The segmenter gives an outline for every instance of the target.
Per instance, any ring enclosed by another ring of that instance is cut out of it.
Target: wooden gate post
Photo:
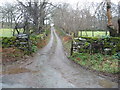
[[[73,43],[74,37],[74,33],[72,31],[72,40],[71,44],[71,48],[70,52],[71,50],[70,55],[74,54],[73,53]]]

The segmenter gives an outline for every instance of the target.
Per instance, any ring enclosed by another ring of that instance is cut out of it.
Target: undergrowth
[[[73,53],[73,55],[69,57],[71,59],[77,63],[81,65],[89,68],[90,69],[97,70],[98,71],[110,73],[115,74],[120,72],[119,67],[119,65],[118,65],[120,61],[118,58],[120,58],[116,55],[111,55],[113,56],[107,55],[103,55],[99,53],[93,54],[89,55],[91,54],[85,53]]]

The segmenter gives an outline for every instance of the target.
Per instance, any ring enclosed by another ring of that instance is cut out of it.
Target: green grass
[[[66,50],[67,56],[70,56],[71,54],[71,47],[72,39],[67,41],[65,41],[67,42],[63,41],[63,45],[65,52]]]
[[[103,37],[101,36],[106,36],[106,31],[93,31],[94,33],[94,37]],[[84,36],[93,37],[92,35],[92,31],[82,31],[82,36]],[[79,31],[78,36],[81,36],[81,31]],[[109,32],[107,32],[108,37],[109,36]]]
[[[104,72],[111,73],[116,74],[114,73],[119,73],[120,72],[118,62],[119,64],[120,60],[116,57],[119,57],[115,55],[109,56],[111,55],[103,55],[99,53],[93,54],[91,55],[87,53],[74,53],[70,58],[77,63],[81,65],[89,68],[90,69],[91,69]]]
[[[9,28],[10,29],[6,28],[3,28],[5,29],[0,29],[0,37],[12,37],[13,35],[13,29]],[[15,33],[17,33],[16,31]],[[22,30],[21,29],[21,31],[22,31]]]
[[[12,36],[13,29],[0,29],[0,37],[12,37],[13,35]]]

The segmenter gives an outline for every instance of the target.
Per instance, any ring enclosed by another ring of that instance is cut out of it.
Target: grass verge
[[[90,55],[91,54],[85,53],[74,53],[73,55],[69,57],[69,58],[82,66],[84,66],[90,69],[98,71],[103,72],[114,74],[116,74],[120,73],[119,66],[120,65],[118,65],[120,61],[117,56],[113,55],[114,56],[107,55],[103,55],[98,53]]]
[[[66,56],[70,56],[71,54],[71,46],[72,40],[71,36],[67,35],[66,34],[63,30],[57,29],[57,32],[60,37],[61,38],[64,49]]]
[[[66,53],[68,54],[66,56],[71,60],[79,65],[80,65],[80,67],[84,69],[93,72],[91,73],[95,73],[100,76],[111,80],[111,81],[118,82],[118,75],[120,74],[120,70],[119,63],[120,61],[118,56],[116,55],[111,55],[113,56],[108,55],[104,55],[99,53],[92,54],[86,53],[73,53],[72,56],[70,55],[71,43],[72,39],[69,38],[71,37],[67,35],[62,32],[62,30],[57,30],[57,32],[61,38],[65,52]]]

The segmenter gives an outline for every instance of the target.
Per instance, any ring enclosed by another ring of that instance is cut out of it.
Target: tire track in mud
[[[57,68],[53,68],[50,64],[51,61],[52,63],[52,58],[55,54],[55,50],[57,45],[57,40],[55,36],[55,31],[52,27],[51,32],[51,37],[49,42],[47,46],[45,46],[42,50],[38,51],[34,58],[31,59],[33,59],[33,63],[29,64],[30,65],[20,66],[23,68],[24,66],[24,68],[32,71],[36,71],[35,73],[31,72],[32,73],[28,72],[27,72],[16,74],[4,75],[2,79],[3,83],[3,87],[6,88],[17,88],[15,87],[22,88],[20,87],[25,88],[47,88],[45,87],[50,88],[59,88],[64,87],[68,88],[75,87],[65,79],[62,76],[60,72],[55,69]]]
[[[110,81],[108,81],[103,78],[99,77],[94,74],[82,69],[77,65],[73,63],[69,60],[67,58],[65,55],[63,48],[62,43],[59,37],[55,31],[54,27],[52,27],[51,30],[51,37],[49,42],[44,48],[37,52],[37,53],[32,59],[33,63],[29,64],[30,65],[20,66],[32,71],[37,71],[35,72],[26,72],[17,74],[5,75],[4,75],[3,79],[4,85],[3,83],[3,87],[7,87],[16,88],[14,87],[21,88],[78,88],[76,87],[83,88],[103,88],[107,87],[108,88],[112,88],[117,87],[117,84]]]
[[[40,71],[41,68],[45,63],[48,62],[48,60],[52,54],[54,53],[55,47],[56,45],[55,44],[54,41],[56,40],[54,39],[55,37],[54,37],[54,34],[53,31],[51,30],[51,37],[50,37],[50,40],[49,43],[43,49],[37,52],[37,54],[34,56],[34,58],[31,59],[34,59],[32,60],[32,63],[29,64],[25,64],[25,65],[21,66],[20,67],[17,67],[17,69],[21,69],[21,67],[24,69],[25,69],[25,70],[22,71],[26,71],[26,69],[29,70],[29,72],[31,71],[34,71],[35,70],[35,71]],[[5,86],[7,88],[11,87],[11,88],[16,88],[17,87],[19,88],[19,87],[22,87],[25,88],[26,86],[27,88],[31,87],[32,85],[29,85],[27,83],[29,83],[30,81],[26,82],[26,80],[29,80],[29,78],[32,76],[30,75],[32,73],[26,74],[27,72],[21,73],[18,70],[17,73],[12,73],[13,71],[11,69],[8,69],[8,71],[7,72],[9,72],[8,75],[2,75],[2,83],[1,83],[4,89]],[[24,76],[28,75],[28,77],[25,79]],[[38,87],[39,86],[33,85],[33,87]],[[25,83],[24,85],[20,83],[20,82]],[[11,75],[9,73],[12,73]],[[35,77],[32,77],[32,79]],[[33,60],[35,60],[34,62]],[[41,62],[40,64],[39,62]],[[12,72],[9,71],[12,71]],[[14,68],[13,69],[14,70]],[[16,68],[15,69],[16,70]],[[19,79],[19,78],[21,78]],[[22,79],[20,80],[20,79]],[[21,81],[19,82],[19,81]],[[54,47],[53,47],[54,46]]]
[[[52,56],[52,60],[54,61],[51,62],[51,66],[61,73],[62,77],[66,79],[69,82],[74,85],[76,86],[74,87],[85,88],[87,87],[88,88],[117,88],[118,86],[118,84],[106,79],[98,76],[99,75],[95,75],[95,74],[85,70],[85,69],[80,68],[79,65],[76,64],[69,60],[68,59],[65,55],[62,44],[61,40],[58,35],[57,35],[55,31],[54,32],[55,36],[57,40],[57,45],[56,47],[54,56]]]

